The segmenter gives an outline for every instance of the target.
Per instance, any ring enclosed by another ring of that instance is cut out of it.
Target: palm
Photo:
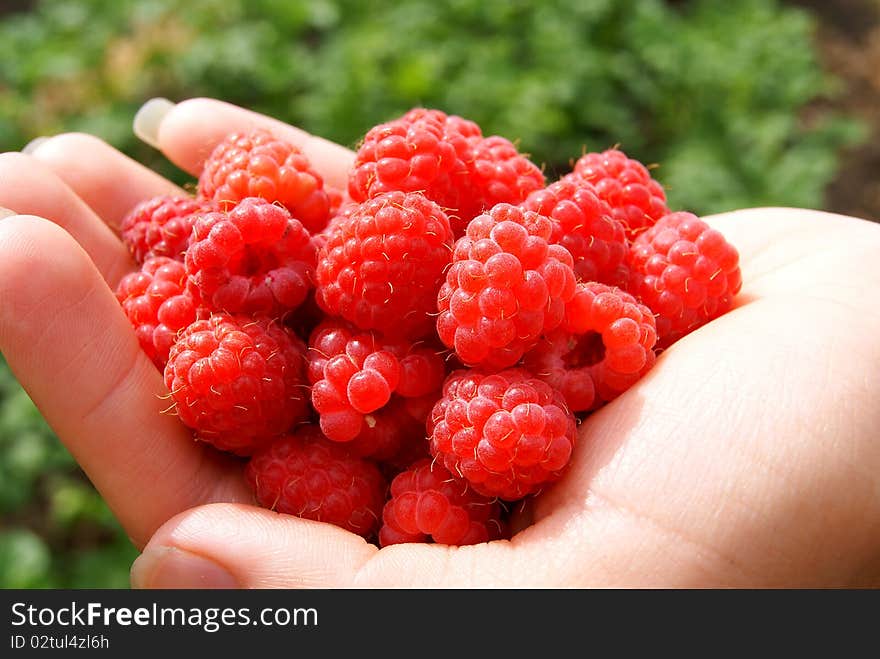
[[[870,256],[880,253],[880,231],[869,223],[805,211],[753,210],[711,219],[741,252],[745,284],[736,309],[674,345],[641,383],[585,422],[574,463],[564,480],[534,501],[532,525],[509,542],[453,550],[420,544],[378,550],[342,530],[240,505],[251,501],[237,460],[225,458],[193,441],[173,416],[163,415],[165,390],[160,375],[142,353],[110,290],[131,264],[110,227],[139,199],[173,191],[175,187],[89,137],[54,138],[31,157],[11,153],[0,158],[0,205],[51,219],[68,231],[36,218],[13,218],[0,224],[0,346],[17,375],[110,504],[138,546],[175,546],[214,558],[246,585],[715,585],[878,583],[880,532],[880,447],[872,433],[880,424],[872,397],[880,388],[880,347],[874,339],[880,316],[867,302],[880,282],[880,269]],[[172,159],[195,173],[206,144],[261,119],[215,102],[184,103],[163,125],[162,146]],[[342,149],[311,140],[315,158],[330,180],[342,181],[351,156]],[[107,182],[122,178],[131,184],[120,189]]]

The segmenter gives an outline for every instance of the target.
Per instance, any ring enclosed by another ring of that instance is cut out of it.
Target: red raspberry
[[[379,410],[365,415],[361,432],[351,441],[346,443],[346,447],[352,454],[362,457],[368,457],[374,461],[399,464],[401,457],[412,455],[427,456],[427,443],[424,417],[420,421],[413,417],[407,405],[407,400],[398,396],[392,396],[390,402]],[[439,398],[439,391],[434,399]]]
[[[629,261],[632,272],[629,290],[636,295],[655,313],[659,347],[667,347],[680,338],[729,310],[742,283],[738,252],[721,234],[691,213],[679,212],[667,215],[638,237],[630,248]]]
[[[599,197],[609,204],[615,216],[625,227],[630,240],[668,213],[665,193],[661,185],[651,177],[647,168],[641,163],[628,157],[620,150],[613,149],[598,153],[587,153],[578,160],[574,168],[574,175],[593,184]]]
[[[364,417],[388,404],[393,393],[408,397],[419,397],[440,389],[445,373],[445,365],[437,352],[427,347],[413,346],[405,342],[390,342],[370,332],[360,332],[334,321],[327,321],[316,328],[310,339],[308,376],[312,386],[312,404],[320,416],[320,424],[323,432],[333,441],[346,442],[354,439],[363,431]]]
[[[216,212],[198,216],[185,262],[189,278],[189,289],[195,299],[213,310],[279,316],[298,307],[306,298],[312,287],[316,251],[307,230],[283,208],[258,198],[249,198],[243,200],[228,212]]]
[[[475,370],[456,371],[444,383],[443,395],[432,411],[428,424],[431,454],[452,473],[466,478],[478,493],[510,500],[520,499],[559,479],[570,460],[576,437],[576,424],[574,416],[567,408],[562,394],[523,369],[508,369],[492,374]]]
[[[247,456],[273,438],[309,416],[305,377],[306,347],[292,332],[270,320],[216,313],[207,320],[198,320],[186,329],[171,349],[164,374],[165,382],[176,405],[177,413],[183,423],[197,431],[198,437],[220,449]]]
[[[206,161],[198,183],[199,195],[223,205],[225,210],[248,197],[259,197],[282,205],[311,232],[319,232],[329,220],[331,200],[324,188],[322,177],[311,166],[305,155],[294,145],[276,138],[268,131],[257,129],[247,133],[233,133],[217,145]]]
[[[190,294],[185,291],[186,273],[183,263],[167,257],[154,257],[147,260],[138,272],[131,273],[122,278],[117,288],[116,295],[126,315],[134,327],[141,347],[160,370],[164,369],[170,349],[180,332],[196,320],[196,305]]]
[[[489,213],[475,217],[468,226],[466,235],[456,242],[453,259],[438,297],[439,316],[436,329],[444,344],[454,350],[464,364],[500,368],[512,366],[537,342],[540,336],[556,328],[562,321],[565,305],[574,293],[575,279],[571,254],[563,246],[550,244],[554,222],[544,216],[507,204],[497,204]]]
[[[304,426],[292,434],[280,437],[254,455],[246,466],[245,475],[260,505],[278,512],[335,525],[365,537],[371,536],[377,528],[387,486],[377,467],[370,462],[351,455],[341,447],[326,440],[315,426]]]
[[[480,543],[501,537],[503,528],[500,519],[501,508],[497,501],[476,493],[466,482],[455,477],[440,465],[428,460],[420,460],[395,477],[391,484],[391,497],[383,509],[383,524],[378,535],[381,547],[400,543],[433,541],[440,544],[453,545],[467,545]]]
[[[569,175],[542,190],[531,193],[521,207],[546,216],[554,220],[552,240],[568,249],[574,260],[575,275],[582,281],[594,281],[624,286],[627,280],[627,272],[624,264],[628,248],[624,227],[613,215],[610,207],[605,202],[598,198],[592,185]]]
[[[534,191],[541,190],[545,184],[544,176],[540,169],[525,156],[519,153],[514,145],[507,139],[497,136],[484,137],[476,136],[468,139],[471,152],[467,164],[470,175],[470,184],[473,189],[471,195],[463,197],[460,208],[452,227],[456,237],[463,235],[470,219],[500,203],[518,204]]]
[[[121,237],[138,264],[143,264],[147,259],[158,256],[163,256],[182,261],[190,239],[195,214],[215,210],[213,203],[187,197],[161,196],[144,201],[133,208],[123,219],[121,225]]]
[[[563,327],[544,337],[538,345],[525,356],[524,366],[548,384],[562,393],[569,408],[574,412],[588,411],[599,403],[611,400],[631,386],[653,366],[655,359],[653,348],[657,338],[654,318],[650,310],[624,291],[595,282],[578,284],[578,290],[566,308],[566,316]]]
[[[366,201],[345,216],[337,216],[319,253],[316,273],[318,302],[330,314],[343,317],[363,329],[374,329],[390,336],[416,339],[431,333],[437,293],[442,283],[444,270],[451,260],[452,235],[447,216],[437,205],[418,193],[389,192]]]
[[[357,155],[349,180],[349,194],[352,200],[360,202],[389,191],[422,192],[428,198],[451,212],[458,211],[465,196],[470,194],[468,164],[471,148],[461,130],[467,130],[469,134],[480,134],[475,124],[456,118],[450,122],[446,114],[438,110],[415,108],[397,119],[374,127],[366,135]]]

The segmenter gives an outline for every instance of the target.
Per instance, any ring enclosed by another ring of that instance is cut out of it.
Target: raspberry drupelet
[[[375,464],[352,455],[340,446],[326,440],[316,426],[305,425],[291,434],[282,436],[252,456],[245,469],[245,475],[257,501],[262,507],[303,518],[332,524],[365,537],[373,536],[379,524],[386,487],[384,479]]]
[[[379,540],[381,546],[403,543],[432,541],[441,544],[462,546],[484,542],[502,537],[504,528],[500,520],[501,508],[497,500],[478,494],[463,480],[456,477],[439,464],[426,459],[417,462],[396,476],[391,483],[391,499],[384,505]]]
[[[561,328],[545,336],[524,358],[524,366],[537,377],[562,393],[569,408],[575,412],[585,412],[613,399],[631,386],[651,368],[655,361],[654,346],[657,338],[654,318],[650,310],[625,291],[595,282],[578,283],[577,292],[567,306],[565,319]]]
[[[629,263],[631,274],[629,290],[646,304],[655,313],[659,348],[665,348],[692,331],[731,309],[734,297],[741,288],[742,282],[738,252],[721,234],[691,213],[678,212],[667,215],[638,237],[630,248]]]
[[[578,160],[574,166],[573,175],[589,182],[594,186],[599,197],[610,205],[615,217],[623,224],[629,240],[633,240],[638,234],[654,224],[659,218],[669,213],[663,188],[657,181],[652,178],[647,168],[638,161],[627,157],[625,153],[617,149],[611,149],[600,153],[587,153]]]
[[[436,350],[427,346],[411,344],[407,341],[391,341],[374,333],[355,330],[343,322],[327,320],[314,330],[309,341],[309,355],[308,376],[312,384],[311,395],[312,405],[319,415],[321,429],[330,439],[340,442],[352,441],[363,431],[365,416],[387,405],[393,393],[410,398],[417,398],[439,390],[445,375],[445,364]]]
[[[192,238],[185,260],[188,277],[188,289],[196,300],[213,311],[281,316],[303,304],[313,286],[316,249],[307,230],[284,208],[258,198],[246,198],[228,211],[199,215],[194,225]]]
[[[611,208],[598,197],[592,185],[581,179],[567,176],[544,189],[531,193],[521,207],[546,216],[553,220],[552,241],[565,247],[573,256],[575,275],[582,281],[593,281],[625,287],[628,278],[625,263],[628,247],[624,226],[613,215]]]
[[[164,374],[165,383],[175,404],[176,413],[184,424],[195,430],[197,438],[223,450],[240,455],[248,455],[309,416],[307,383],[305,377],[306,347],[291,331],[272,320],[216,313],[206,320],[198,320],[186,328],[171,348]]]
[[[443,281],[444,271],[451,260],[452,235],[448,218],[438,205],[419,193],[390,192],[379,195],[337,217],[324,235],[324,243],[318,253],[316,276],[318,303],[330,314],[344,318],[362,329],[379,331],[389,336],[416,340],[429,334],[433,327],[437,293]]]
[[[509,369],[491,373],[478,370],[455,371],[445,382],[442,397],[432,409],[428,427],[431,454],[452,473],[465,478],[478,493],[511,501],[520,499],[559,479],[569,462],[576,439],[576,420],[566,405],[563,395],[524,369]]]
[[[133,208],[121,221],[121,238],[138,264],[142,264],[149,258],[160,256],[169,257],[182,262],[190,240],[195,214],[218,210],[212,202],[184,196],[161,196],[144,201]]]
[[[466,235],[456,242],[452,263],[438,297],[437,331],[444,344],[455,351],[459,359],[466,365],[505,368],[516,364],[525,352],[536,344],[540,336],[556,328],[562,322],[565,305],[574,294],[576,282],[571,254],[563,246],[551,244],[553,222],[547,217],[507,204],[498,204],[486,214],[476,217],[468,226]]]
[[[117,285],[116,296],[134,328],[142,349],[160,370],[164,369],[170,349],[180,332],[196,320],[197,308],[192,296],[186,291],[186,273],[183,263],[167,257],[155,257],[147,259],[139,271],[124,276]]]
[[[305,155],[294,145],[273,136],[268,130],[256,129],[247,133],[240,132],[231,134],[217,145],[205,162],[198,184],[198,192],[201,197],[217,202],[225,211],[247,197],[256,197],[281,204],[312,233],[320,231],[326,224],[330,216],[331,200],[324,188],[323,179],[311,166]],[[334,193],[333,198],[334,203],[342,199]]]

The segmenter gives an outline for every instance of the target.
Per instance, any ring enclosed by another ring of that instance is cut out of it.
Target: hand
[[[511,540],[463,548],[412,544],[379,549],[342,529],[256,508],[241,476],[241,464],[195,442],[174,417],[162,414],[166,392],[160,374],[142,352],[111,291],[121,276],[134,267],[114,231],[127,209],[145,198],[180,190],[91,136],[70,134],[46,140],[30,153],[0,155],[0,205],[21,214],[0,220],[0,348],[17,376],[143,552],[132,570],[133,585],[141,587],[343,587],[452,586],[510,587],[851,586],[880,585],[880,324],[880,224],[807,210],[754,209],[708,218],[741,252],[744,283],[734,310],[671,346],[641,383],[584,422],[573,463],[563,480],[533,502],[529,526]],[[146,135],[174,162],[195,175],[209,149],[228,132],[264,124],[300,145],[330,183],[342,188],[352,153],[276,121],[215,101],[200,99],[184,102],[147,122]]]

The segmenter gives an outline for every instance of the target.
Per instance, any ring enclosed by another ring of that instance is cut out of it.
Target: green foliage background
[[[369,127],[421,104],[477,120],[485,131],[513,139],[554,177],[585,150],[600,150],[617,144],[642,161],[661,164],[654,174],[668,187],[671,206],[705,213],[758,205],[821,206],[823,190],[836,171],[838,150],[862,136],[859,125],[821,110],[836,85],[817,64],[811,15],[770,0],[553,0],[536,4],[517,0],[425,0],[367,3],[354,0],[197,0],[191,1],[43,0],[29,10],[0,17],[0,150],[17,150],[34,137],[74,130],[93,132],[125,152],[181,182],[187,178],[131,135],[131,116],[146,99],[159,95],[175,100],[201,95],[218,97],[280,118],[352,147]],[[104,504],[52,434],[3,361],[0,374],[0,587],[124,587],[135,552]]]

